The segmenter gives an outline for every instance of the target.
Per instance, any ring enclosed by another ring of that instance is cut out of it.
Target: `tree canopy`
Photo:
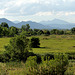
[[[1,25],[1,27],[5,27],[9,28],[8,24],[6,22],[2,22]]]
[[[30,44],[32,48],[38,48],[40,44],[40,42],[39,38],[32,37],[31,40],[31,44]]]
[[[25,38],[27,37],[23,35],[18,35],[20,36],[17,36],[11,39],[10,42],[6,47],[5,45],[6,52],[11,58],[11,60],[20,60],[18,61],[24,60],[25,61],[27,57],[27,53],[28,53],[30,48],[29,43],[29,39]]]

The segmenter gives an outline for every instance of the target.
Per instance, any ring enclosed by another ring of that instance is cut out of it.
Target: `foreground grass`
[[[32,74],[26,74],[29,72],[27,67],[26,67],[25,63],[21,62],[22,63],[16,62],[18,63],[14,62],[10,62],[8,63],[0,63],[0,75],[34,75]],[[68,67],[64,75],[75,75],[75,60],[70,60],[69,63]],[[42,65],[41,63],[40,65]],[[44,66],[45,66],[45,65],[44,64]],[[38,73],[38,75],[39,75],[39,74]]]
[[[0,75],[25,75],[27,71],[27,68],[25,67],[25,63],[21,63],[17,62],[18,63],[14,62],[11,62],[7,63],[0,63]]]

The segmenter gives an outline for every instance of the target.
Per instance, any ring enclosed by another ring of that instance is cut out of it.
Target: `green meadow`
[[[42,54],[47,53],[51,53],[54,52],[52,53],[56,52],[54,53],[59,52],[64,53],[69,52],[67,53],[74,52],[75,52],[75,35],[52,35],[48,36],[36,36],[40,38],[40,48],[33,48],[33,52],[35,53]]]
[[[4,38],[0,38],[0,52],[5,50],[4,47],[4,46],[8,44],[11,38],[5,37]]]
[[[53,35],[47,36],[41,35],[43,36],[31,36],[34,37],[38,37],[40,40],[40,48],[34,48],[31,50],[35,53],[40,54],[51,53],[55,53],[53,52],[57,53],[56,52],[66,53],[69,52],[67,53],[74,52],[75,52],[75,35]],[[4,49],[5,51],[4,46],[8,44],[11,38],[6,38],[8,37],[4,38],[0,38],[0,51],[4,51]]]

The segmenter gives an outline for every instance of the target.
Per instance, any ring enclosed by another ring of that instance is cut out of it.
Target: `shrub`
[[[52,54],[45,54],[44,56],[44,60],[47,60],[54,59],[54,55]]]
[[[38,48],[40,44],[39,41],[40,41],[39,38],[32,37],[31,40],[30,46],[33,48]]]
[[[41,55],[37,54],[32,53],[34,52],[29,52],[27,57],[36,56],[37,59],[36,60],[37,63],[41,63],[42,59],[41,61]]]
[[[11,39],[9,44],[6,46],[5,45],[6,53],[6,54],[10,56],[10,60],[15,61],[26,61],[30,47],[29,44],[29,39],[25,38],[27,37],[23,35],[18,35],[20,36],[17,36]]]
[[[44,61],[44,59],[42,56],[42,63],[41,64],[37,64],[36,60],[38,59],[35,57],[29,57],[26,62],[26,65],[28,65],[28,70],[29,70],[28,74],[33,75],[64,75],[64,71],[65,72],[67,68],[68,62],[67,56],[63,54],[57,54],[59,55],[55,55],[55,59],[49,60]]]
[[[1,55],[0,53],[0,62],[9,62],[10,58],[9,54],[6,54],[4,51]]]
[[[69,61],[70,60],[74,59],[75,61],[75,52],[69,52],[71,53],[66,53],[68,56]]]

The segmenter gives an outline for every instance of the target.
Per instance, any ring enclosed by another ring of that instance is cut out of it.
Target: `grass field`
[[[35,53],[39,53],[37,54],[41,53],[40,54],[54,52],[64,52],[62,53],[71,52],[75,52],[75,36],[73,35],[53,35],[49,36],[36,36],[40,38],[40,48],[33,48],[33,52]]]
[[[8,37],[4,38],[0,38],[0,51],[4,51],[5,50],[4,47],[6,45],[9,43],[10,38],[6,38]]]
[[[52,35],[48,36],[33,36],[35,37],[39,37],[40,41],[40,48],[33,48],[32,50],[34,53],[41,54],[53,52],[64,52],[62,53],[71,52],[75,52],[75,35]],[[0,51],[4,51],[4,46],[8,44],[11,38],[0,38]]]

